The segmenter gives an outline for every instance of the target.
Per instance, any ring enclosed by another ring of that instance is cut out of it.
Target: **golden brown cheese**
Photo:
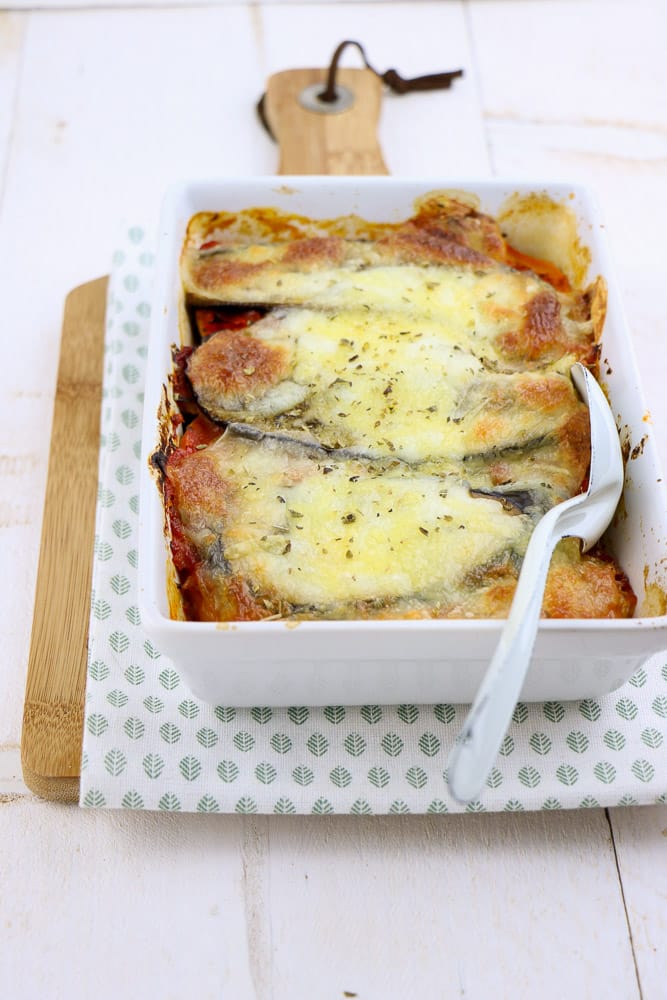
[[[215,442],[167,467],[184,531],[197,550],[198,616],[216,621],[236,595],[241,580],[249,584],[246,597],[255,618],[278,616],[328,618],[404,614],[422,617],[479,614],[496,616],[507,613],[517,572],[533,527],[533,517],[501,494],[485,495],[454,476],[438,475],[395,461],[368,462],[328,455],[321,450],[268,434],[249,438],[228,431]],[[605,616],[618,605],[615,569],[609,561],[582,559],[576,544],[559,552],[546,601],[554,617],[570,614]]]
[[[576,359],[595,366],[606,301],[603,280],[579,292],[554,265],[527,257],[506,243],[495,220],[458,201],[440,196],[424,200],[411,220],[395,224],[374,224],[352,217],[325,223],[259,209],[233,215],[203,213],[191,220],[180,266],[188,316],[203,340],[180,354],[174,376],[187,429],[181,441],[160,458],[169,532],[185,617],[203,620],[398,617],[494,617],[507,615],[523,554],[535,522],[551,505],[581,490],[589,460],[588,416],[568,373]],[[560,545],[553,561],[542,612],[553,617],[602,617],[631,614],[634,600],[624,576],[610,558],[581,554],[577,543]]]
[[[395,314],[410,321],[420,316],[451,327],[460,309],[462,321],[456,325],[469,336],[478,323],[487,328],[495,323],[493,351],[507,362],[519,360],[521,366],[547,358],[552,359],[566,351],[579,359],[590,360],[591,340],[590,313],[582,324],[576,317],[580,300],[557,291],[528,271],[514,271],[488,257],[461,262],[458,244],[451,244],[457,254],[416,256],[402,253],[400,243],[385,247],[383,254],[378,254],[375,244],[323,239],[318,241],[321,250],[335,242],[340,253],[328,251],[300,259],[284,248],[260,245],[222,252],[190,250],[184,254],[182,262],[183,283],[191,301],[206,304],[219,302],[277,306],[301,306],[332,311],[343,309]]]
[[[189,456],[170,476],[176,488],[181,516],[188,534],[213,568],[226,567],[217,582],[225,589],[225,575],[251,580],[257,598],[271,613],[280,601],[290,606],[291,612],[308,610],[325,617],[349,604],[377,602],[388,607],[399,601],[412,601],[415,607],[450,603],[469,567],[481,567],[506,561],[508,553],[523,554],[532,523],[529,516],[516,511],[510,515],[498,500],[473,495],[457,478],[424,474],[400,463],[368,463],[334,457],[278,438],[249,439],[227,432],[214,444]]]
[[[374,457],[389,453],[411,462],[440,458],[460,459],[530,445],[559,435],[571,420],[586,410],[569,379],[568,366],[519,372],[500,372],[486,356],[483,335],[473,330],[468,340],[434,322],[418,322],[407,328],[404,317],[383,317],[381,323],[366,311],[332,314],[301,310],[273,313],[245,331],[219,331],[202,344],[189,359],[187,371],[201,408],[216,421],[246,421],[263,428],[307,432],[327,448],[343,447]]]

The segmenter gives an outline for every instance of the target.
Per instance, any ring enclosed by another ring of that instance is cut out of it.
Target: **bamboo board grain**
[[[304,89],[314,84],[325,83],[326,71],[322,69],[298,69],[278,73],[269,78],[266,95],[266,115],[280,147],[279,174],[371,175],[386,174],[387,170],[377,138],[377,128],[380,112],[382,86],[378,76],[367,70],[339,69],[336,80],[354,94],[354,102],[350,108],[340,113],[327,114],[307,110],[299,103],[299,96]]]
[[[28,666],[21,746],[22,771],[26,785],[39,796],[56,801],[78,801],[86,674],[87,644],[97,486],[107,278],[100,278],[73,289],[66,298],[55,401],[30,653]]]
[[[24,781],[29,788],[43,798],[65,802],[78,802],[84,715],[88,631],[97,486],[106,293],[108,278],[101,278],[74,289],[66,298],[34,613],[23,720],[21,755]],[[354,93],[354,104],[339,114],[320,114],[301,107],[298,94],[308,85],[325,81],[325,69],[304,69],[281,72],[269,78],[266,97],[266,114],[280,147],[279,174],[387,174],[377,137],[382,87],[377,76],[367,70],[340,70],[337,79]]]

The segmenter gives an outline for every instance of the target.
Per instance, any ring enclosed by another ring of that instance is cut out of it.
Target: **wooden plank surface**
[[[39,796],[58,801],[78,801],[86,675],[88,626],[98,472],[99,433],[107,278],[101,278],[77,288],[68,295],[65,307],[55,400],[30,655],[28,665],[21,746],[23,775],[27,786]]]
[[[666,991],[667,977],[667,804],[645,809],[610,809],[610,822],[613,832],[619,870],[636,964],[644,998],[661,998]]]
[[[0,811],[0,842],[20,841],[33,863],[23,871],[23,894],[12,894],[2,906],[11,974],[5,981],[11,1000],[66,997],[69,981],[75,997],[193,1000],[342,1000],[351,993],[364,1000],[640,1000],[607,823],[601,809],[570,813],[381,817],[315,817],[178,815],[127,811],[76,810],[22,800]],[[30,937],[41,944],[35,962],[19,961],[26,955],[24,920],[30,920]],[[61,957],[75,933],[76,970]],[[0,852],[0,877],[4,886],[12,858]],[[57,877],[49,876],[49,866],[61,854]],[[643,1000],[663,1000],[660,990],[644,994]]]

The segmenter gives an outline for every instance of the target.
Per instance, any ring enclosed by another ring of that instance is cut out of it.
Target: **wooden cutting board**
[[[97,486],[107,278],[100,278],[70,291],[65,304],[31,642],[26,686],[21,747],[23,777],[27,786],[42,798],[65,802],[78,802],[84,715],[88,631]],[[381,100],[380,78],[368,70],[340,69],[336,80],[354,96],[353,104],[345,110],[325,114],[304,108],[300,101],[305,88],[325,82],[326,70],[306,69],[279,73],[269,79],[264,105],[265,115],[280,148],[279,174],[387,174],[376,136]]]
[[[42,797],[58,801],[76,801],[78,797],[85,690],[87,641],[97,487],[107,278],[101,278],[74,289],[66,298],[55,401],[30,654],[29,658],[21,746],[23,777],[28,787]]]

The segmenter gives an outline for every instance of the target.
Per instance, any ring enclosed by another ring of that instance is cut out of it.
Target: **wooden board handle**
[[[268,80],[265,102],[266,117],[280,146],[279,174],[375,175],[388,173],[377,139],[377,127],[380,111],[382,84],[375,73],[364,69],[339,69],[336,81],[353,94],[353,104],[345,110],[333,113],[320,113],[303,107],[299,99],[306,88],[321,83],[324,91],[326,71],[321,69],[290,70],[276,74]]]
[[[99,437],[107,278],[102,278],[74,289],[66,299],[54,412],[31,645],[28,667],[21,746],[22,767],[25,784],[39,796],[58,801],[77,801],[81,761],[93,547],[98,473]]]

